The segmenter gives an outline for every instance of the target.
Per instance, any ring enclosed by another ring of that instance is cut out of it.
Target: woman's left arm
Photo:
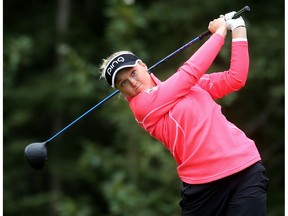
[[[217,72],[203,75],[198,82],[199,86],[206,90],[214,99],[220,98],[230,93],[238,90],[242,88],[245,84],[247,79],[249,68],[249,57],[247,35],[246,28],[242,26],[235,28],[232,32],[232,40],[231,55],[230,66],[229,70],[221,72]]]

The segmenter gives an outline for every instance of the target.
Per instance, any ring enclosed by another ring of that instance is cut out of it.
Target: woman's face
[[[155,83],[148,72],[147,67],[143,62],[138,62],[136,66],[130,68],[126,68],[119,71],[116,76],[116,82],[115,86],[124,96],[133,97],[146,90],[155,86],[157,85]]]

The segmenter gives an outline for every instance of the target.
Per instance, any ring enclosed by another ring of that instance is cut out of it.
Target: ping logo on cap
[[[125,61],[125,58],[121,56],[119,57],[109,64],[109,66],[106,70],[107,73],[111,76],[112,71],[115,66],[115,63],[117,68],[117,64],[118,64]]]
[[[118,72],[122,69],[136,66],[136,65],[140,59],[132,53],[128,52],[123,53],[123,52],[118,55],[117,55],[110,60],[104,70],[105,72],[105,77],[107,81],[111,87],[115,88],[115,80],[117,72]]]

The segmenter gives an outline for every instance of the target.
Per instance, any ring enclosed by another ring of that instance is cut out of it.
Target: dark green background
[[[249,5],[252,11],[244,15],[248,31],[250,58],[250,68],[249,77],[245,88],[219,101],[227,118],[240,127],[247,135],[255,140],[267,169],[267,174],[270,180],[267,216],[284,216],[284,1],[243,1],[173,0],[169,1],[159,0],[87,0],[83,1],[61,0],[52,1],[20,0],[4,0],[3,5],[3,73],[3,208],[5,216],[39,215],[48,216],[93,216],[97,215],[122,216],[180,215],[179,203],[181,183],[177,176],[174,159],[162,144],[153,139],[137,126],[125,100],[116,96],[81,120],[67,131],[48,144],[48,162],[43,171],[36,171],[30,168],[24,157],[23,150],[29,143],[45,141],[112,92],[104,80],[99,80],[98,68],[101,60],[117,50],[131,50],[140,56],[150,66],[206,30],[209,22],[220,15]],[[206,39],[199,42],[159,67],[153,72],[161,78],[166,80]],[[229,33],[225,45],[209,71],[222,71],[229,67],[231,37]]]

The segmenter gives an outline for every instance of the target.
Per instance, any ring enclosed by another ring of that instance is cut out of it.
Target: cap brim
[[[122,65],[118,68],[117,69],[114,73],[112,77],[112,83],[111,87],[115,88],[115,81],[117,73],[121,70],[126,68],[135,67],[139,61],[140,61],[142,60],[138,59],[135,61],[127,62]]]

